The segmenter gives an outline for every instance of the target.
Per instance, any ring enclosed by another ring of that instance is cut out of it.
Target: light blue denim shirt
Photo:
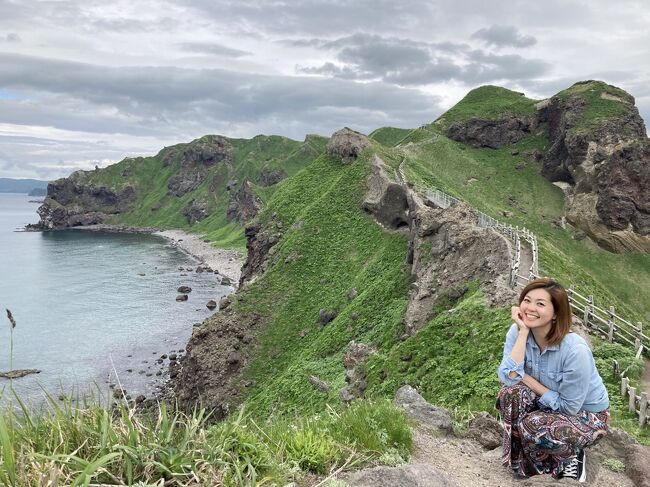
[[[592,353],[584,339],[575,333],[568,333],[559,345],[549,346],[541,353],[532,333],[528,334],[525,352],[524,362],[518,364],[509,356],[518,336],[517,324],[513,324],[507,333],[502,362],[498,370],[498,376],[501,382],[510,387],[522,381],[524,372],[537,380],[550,390],[538,398],[541,407],[575,416],[581,409],[591,412],[601,412],[609,407],[608,393],[596,368]],[[514,371],[517,377],[512,378],[508,375]]]

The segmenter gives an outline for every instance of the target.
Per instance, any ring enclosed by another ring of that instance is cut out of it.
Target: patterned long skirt
[[[500,390],[497,403],[502,419],[504,428],[502,465],[509,466],[518,476],[525,477],[542,474],[551,474],[555,479],[562,472],[563,466],[575,457],[579,449],[595,444],[606,434],[610,421],[609,410],[593,413],[582,410],[575,416],[557,412],[540,410],[537,395],[529,388],[521,383],[514,386],[504,387]]]

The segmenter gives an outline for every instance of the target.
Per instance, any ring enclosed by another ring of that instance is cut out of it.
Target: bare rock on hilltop
[[[328,143],[326,149],[328,155],[339,158],[345,163],[350,163],[357,159],[361,153],[370,143],[367,137],[346,127],[334,133]]]

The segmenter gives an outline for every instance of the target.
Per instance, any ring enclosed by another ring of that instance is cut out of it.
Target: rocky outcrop
[[[257,328],[259,318],[255,315],[242,316],[234,311],[229,303],[217,313],[204,321],[201,326],[195,327],[186,348],[187,354],[181,359],[181,367],[170,381],[170,385],[182,407],[189,409],[200,403],[215,414],[215,419],[222,419],[241,401],[246,387],[252,384],[244,381],[242,374],[243,370],[252,357],[253,351],[251,333]]]
[[[208,206],[207,202],[200,200],[197,201],[193,200],[186,206],[181,210],[182,213],[190,224],[194,224],[201,221],[209,216]]]
[[[480,148],[484,147],[496,149],[508,144],[515,143],[531,133],[536,126],[536,119],[533,117],[527,117],[510,113],[506,113],[496,119],[486,119],[474,118],[454,123],[447,129],[446,134],[449,138],[469,145],[473,147]]]
[[[362,203],[362,209],[373,217],[382,227],[392,230],[401,230],[407,232],[410,223],[409,206],[406,187],[388,178],[388,169],[380,157],[375,154],[372,159],[371,171],[367,181],[367,190]]]
[[[255,193],[249,180],[244,180],[241,185],[239,190],[231,194],[227,211],[227,218],[228,222],[236,221],[244,225],[255,218],[263,205]]]
[[[265,169],[260,173],[260,177],[259,184],[264,187],[272,186],[278,183],[283,180],[286,176],[284,172],[280,169],[271,170],[269,169]]]
[[[493,306],[504,306],[514,301],[516,294],[509,286],[509,279],[512,253],[509,241],[494,229],[478,227],[478,217],[470,207],[460,203],[445,209],[431,208],[425,205],[414,192],[410,196],[412,221],[410,231],[410,261],[413,284],[409,296],[409,302],[405,318],[406,334],[413,334],[436,315],[436,305],[448,308],[464,294],[470,281],[478,280],[489,304]]]
[[[327,154],[340,159],[345,163],[350,163],[356,160],[364,149],[370,144],[369,139],[365,136],[346,127],[332,134],[326,148]]]
[[[274,222],[273,219],[270,223],[264,226],[258,222],[254,222],[245,228],[245,234],[247,241],[247,258],[242,268],[239,284],[240,288],[244,283],[252,281],[266,270],[268,264],[268,260],[272,247],[279,241],[283,234],[283,228],[280,222]]]
[[[89,182],[85,171],[74,172],[70,177],[57,180],[48,184],[48,195],[37,211],[40,217],[37,228],[47,230],[85,225],[101,224],[106,222],[111,216],[128,210],[135,202],[137,197],[136,190],[130,185],[125,186],[120,192],[103,186],[97,187]]]
[[[429,429],[435,430],[445,434],[453,434],[453,425],[451,417],[449,413],[446,409],[434,406],[427,402],[414,388],[409,385],[404,385],[396,393],[394,401],[395,406],[403,410],[408,417]]]
[[[365,365],[370,356],[376,353],[375,348],[369,345],[353,341],[348,344],[348,349],[344,358],[343,365],[345,369],[345,382],[348,384],[340,390],[340,397],[343,402],[349,402],[356,398],[364,397],[364,393],[368,385],[365,372]]]
[[[168,181],[168,195],[180,197],[198,188],[208,176],[208,169],[220,163],[230,165],[232,161],[232,148],[229,142],[220,136],[207,136],[175,150],[168,148],[163,156],[163,164],[169,166],[175,160],[179,159],[179,172]]]
[[[554,182],[560,181],[568,183],[566,212],[567,220],[587,234],[602,247],[613,252],[639,251],[650,252],[650,181],[650,143],[647,138],[645,126],[634,104],[634,98],[627,94],[614,95],[607,92],[607,86],[601,83],[588,81],[575,84],[573,88],[581,89],[585,87],[595,91],[601,90],[600,98],[622,105],[618,115],[599,118],[586,122],[588,102],[579,92],[565,96],[555,96],[539,108],[538,121],[548,123],[551,147],[544,157],[542,175]]]
[[[396,467],[379,466],[340,476],[351,487],[456,487],[458,484],[449,479],[434,467],[425,463],[412,463],[407,465]]]

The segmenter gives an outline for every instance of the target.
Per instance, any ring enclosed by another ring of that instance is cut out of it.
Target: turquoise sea
[[[13,369],[41,369],[40,373],[13,380],[13,386],[20,397],[34,403],[42,401],[45,392],[56,397],[62,392],[85,391],[94,388],[107,393],[109,381],[114,383],[119,380],[132,397],[142,393],[150,397],[165,378],[169,361],[156,362],[163,354],[182,353],[194,325],[212,314],[205,305],[210,298],[218,301],[221,296],[232,292],[232,288],[220,285],[219,277],[211,273],[187,272],[186,268],[196,269],[198,262],[186,254],[170,246],[165,239],[153,235],[123,234],[70,230],[51,232],[21,232],[26,224],[38,222],[38,203],[28,202],[34,198],[21,194],[0,194],[0,372],[9,370],[10,348],[10,324],[4,309],[11,310],[18,326],[14,329]],[[192,291],[187,302],[176,302],[177,288],[182,285],[190,286]],[[0,388],[7,394],[9,381],[0,377]]]

